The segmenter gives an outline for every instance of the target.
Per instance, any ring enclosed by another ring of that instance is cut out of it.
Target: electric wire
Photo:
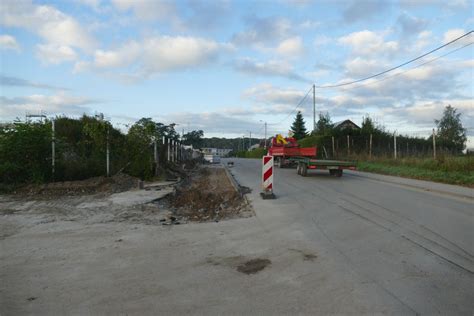
[[[366,83],[363,83],[355,86],[342,88],[340,89],[344,91],[348,90],[371,85],[384,81],[411,71],[415,69],[419,68],[427,64],[431,63],[444,57],[454,53],[469,46],[474,44],[474,42],[472,42],[458,48],[432,59],[422,63],[400,72],[383,78],[378,80]]]
[[[356,83],[368,80],[379,76],[385,74],[394,70],[402,67],[422,58],[435,52],[460,40],[461,39],[473,33],[474,31],[471,30],[463,35],[428,52],[421,55],[410,60],[399,65],[386,70],[367,77],[348,82],[344,83],[336,84],[332,84],[320,86],[316,86],[314,87],[320,89],[329,88],[335,88],[343,86],[351,85]]]

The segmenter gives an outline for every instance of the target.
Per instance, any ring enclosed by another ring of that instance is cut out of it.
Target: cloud
[[[157,36],[146,38],[139,42],[131,41],[114,50],[96,50],[92,62],[87,62],[83,61],[76,64],[75,71],[94,70],[106,70],[123,69],[129,66],[133,68],[135,72],[130,73],[131,78],[135,76],[139,79],[158,73],[169,72],[199,67],[210,63],[216,61],[223,52],[227,52],[233,49],[231,45],[224,43],[219,43],[205,38],[186,36]]]
[[[350,23],[355,23],[361,21],[365,21],[376,18],[381,16],[381,12],[382,13],[389,9],[390,3],[386,1],[359,1],[355,0],[350,2],[343,12],[343,18],[345,22]]]
[[[444,33],[443,39],[443,43],[447,43],[458,38],[467,33],[468,32],[463,29],[450,29]],[[460,46],[468,44],[473,42],[474,38],[474,36],[472,32],[471,34],[457,41],[454,45]]]
[[[302,38],[300,36],[296,36],[284,40],[278,45],[277,50],[276,48],[278,54],[289,57],[297,57],[303,54],[304,52],[304,47]]]
[[[20,47],[17,41],[16,41],[15,37],[11,36],[12,35],[2,34],[4,35],[0,35],[0,49],[9,50],[20,51]]]
[[[350,34],[339,38],[338,42],[343,45],[349,46],[354,54],[361,56],[369,56],[385,54],[393,54],[399,50],[399,44],[395,41],[385,41],[382,34],[367,30],[363,30],[365,31],[355,32]]]
[[[144,21],[155,21],[153,20],[169,21],[173,23],[180,23],[177,14],[177,9],[174,2],[170,1],[166,1],[138,0],[112,0],[112,4],[120,11],[127,11],[131,10],[138,19]]]
[[[252,59],[248,58],[238,60],[234,65],[234,68],[238,71],[251,75],[266,76],[271,77],[273,76],[278,77],[282,77],[293,80],[305,82],[309,82],[309,79],[305,78],[297,73],[294,69],[288,62],[279,60],[270,60],[267,62],[257,62]]]
[[[288,38],[291,32],[292,26],[291,22],[288,19],[280,17],[267,17],[261,18],[254,16],[245,18],[245,22],[247,27],[245,31],[234,34],[233,41],[236,45],[263,47],[270,43]]]
[[[44,111],[49,115],[57,115],[61,114],[70,115],[81,115],[85,113],[91,112],[90,108],[86,106],[100,102],[100,101],[83,97],[73,96],[63,93],[58,93],[60,94],[48,95],[37,94],[26,96],[10,98],[2,96],[0,98],[0,117],[9,118],[21,117],[27,112],[35,112]]]
[[[189,122],[189,129],[194,130],[200,129],[204,131],[206,135],[209,134],[214,134],[218,135],[229,134],[235,135],[235,137],[239,137],[244,134],[248,134],[248,130],[256,132],[262,128],[263,124],[250,120],[247,118],[242,118],[230,115],[225,115],[220,112],[186,113],[181,112],[179,113],[173,113],[165,117],[167,122],[174,122],[186,127]]]
[[[348,59],[345,63],[345,72],[347,77],[354,78],[359,78],[375,73],[379,72],[386,69],[390,67],[390,65],[384,62],[374,59],[370,59],[366,58],[356,57],[357,58]]]
[[[0,75],[0,85],[3,86],[27,87],[38,88],[42,89],[55,90],[68,90],[68,89],[61,87],[54,86],[46,84],[34,82],[19,78]]]
[[[258,103],[268,104],[273,105],[290,105],[294,108],[303,98],[306,95],[306,91],[304,91],[292,88],[280,88],[276,87],[271,84],[261,84],[256,86],[249,88],[244,91],[242,95],[245,98],[250,99]],[[312,98],[307,98],[308,101]]]
[[[37,46],[37,56],[43,63],[48,64],[58,64],[69,61],[74,61],[77,59],[77,55],[75,51],[71,47],[66,45],[48,44],[41,44]]]
[[[405,12],[404,12],[397,18],[397,25],[400,30],[401,35],[402,39],[406,39],[414,36],[426,29],[429,23],[426,19],[419,18],[412,16]]]
[[[49,44],[64,45],[80,48],[89,52],[95,45],[95,41],[81,26],[74,18],[62,12],[51,6],[45,5],[35,5],[28,1],[6,1],[2,6],[2,19],[0,20],[3,25],[9,27],[19,27],[24,28],[36,33],[41,37]]]

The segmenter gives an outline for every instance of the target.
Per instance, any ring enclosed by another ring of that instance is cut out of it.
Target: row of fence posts
[[[397,147],[397,135],[395,132],[393,135],[393,158],[397,160],[399,149],[399,147]],[[371,133],[369,136],[368,153],[369,159],[373,158],[372,157],[373,140],[373,136]],[[432,132],[433,154],[433,158],[436,159],[436,137],[435,130],[434,128]],[[351,154],[351,148],[350,135],[347,135],[347,156],[349,157]],[[337,156],[335,144],[335,140],[334,136],[331,137],[332,143],[332,150],[333,158]],[[323,145],[323,149],[325,153],[326,157],[328,156],[325,148]],[[408,152],[408,144],[407,142],[407,154]],[[367,143],[366,141],[366,145],[367,147]]]
[[[180,141],[169,138],[163,135],[162,139],[163,145],[166,151],[165,157],[167,162],[171,162],[175,163],[184,160],[184,149],[183,145]],[[52,160],[51,158],[52,178],[54,182],[55,176],[55,170],[56,152],[55,148],[56,143],[55,130],[55,122],[56,121],[52,120],[52,127],[51,150]],[[107,127],[106,138],[106,176],[109,177],[110,175],[110,153],[109,134],[109,130]],[[155,175],[158,170],[159,162],[158,143],[156,137],[153,142],[153,148],[155,168]]]

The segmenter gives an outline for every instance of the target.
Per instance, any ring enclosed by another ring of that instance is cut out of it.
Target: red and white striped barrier
[[[273,198],[275,197],[273,193],[273,170],[274,160],[273,156],[263,156],[262,159],[263,166],[262,169],[262,191],[261,195],[264,199],[268,199]]]

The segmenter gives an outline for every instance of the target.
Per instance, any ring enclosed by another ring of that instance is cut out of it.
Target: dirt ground
[[[217,221],[231,218],[251,216],[253,211],[241,194],[234,189],[223,168],[216,168],[208,167],[199,169],[182,183],[177,189],[175,194],[169,196],[161,205],[168,206],[173,212],[177,216],[186,220],[202,222],[207,221]]]
[[[189,221],[217,221],[231,218],[252,216],[252,210],[247,202],[232,186],[223,168],[219,167],[199,167],[190,172],[181,180],[145,183],[144,189],[138,189],[138,179],[123,174],[108,178],[102,177],[81,181],[53,183],[41,186],[30,186],[18,191],[14,194],[0,196],[0,239],[4,239],[30,227],[47,223],[63,221],[79,222],[84,224],[122,222],[131,223],[141,223],[149,225],[162,225],[183,224]]]

